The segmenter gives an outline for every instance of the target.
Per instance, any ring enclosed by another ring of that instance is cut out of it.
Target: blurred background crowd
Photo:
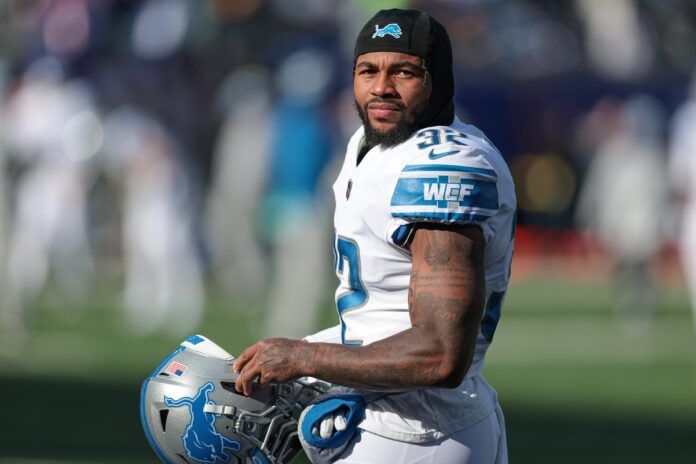
[[[0,1],[0,162],[3,323],[20,340],[26,327],[26,310],[50,281],[71,306],[80,307],[98,279],[122,282],[125,321],[130,331],[144,335],[163,328],[181,335],[198,329],[205,307],[206,283],[212,280],[229,296],[261,294],[268,312],[264,334],[301,336],[311,330],[331,274],[327,259],[332,201],[329,188],[347,139],[359,124],[353,106],[351,64],[355,33],[378,8],[392,6],[424,8],[446,25],[454,44],[458,115],[483,129],[502,151],[515,175],[519,205],[521,277],[539,254],[611,255],[618,277],[628,289],[617,306],[649,314],[655,306],[650,265],[679,235],[679,211],[672,200],[688,201],[696,173],[693,167],[696,85],[689,82],[696,65],[696,3],[686,0],[460,1],[190,0],[61,0]]]
[[[105,288],[118,296],[118,331],[136,338],[159,334],[178,338],[201,329],[212,290],[231,311],[262,313],[254,336],[302,336],[314,330],[322,313],[329,313],[335,279],[331,265],[331,189],[347,140],[359,124],[352,95],[352,52],[357,31],[380,7],[422,7],[446,26],[453,42],[457,112],[462,119],[481,128],[501,150],[516,180],[519,225],[513,276],[517,282],[550,274],[578,282],[615,281],[614,311],[632,334],[646,333],[660,306],[660,286],[689,284],[696,291],[696,6],[694,0],[141,0],[0,0],[0,355],[18,357],[31,342],[33,322],[46,291],[78,322]]]

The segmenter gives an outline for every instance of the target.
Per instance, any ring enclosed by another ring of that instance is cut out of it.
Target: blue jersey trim
[[[399,178],[391,200],[391,206],[431,206],[447,210],[453,202],[460,207],[470,207],[494,210],[499,208],[497,185],[491,181],[468,179],[457,179],[450,180],[450,176],[439,176],[435,178]]]
[[[407,241],[411,233],[412,229],[412,224],[405,224],[400,226],[392,233],[391,238],[393,243],[398,246],[403,246]]]
[[[483,318],[480,325],[481,331],[484,337],[488,342],[492,342],[493,337],[501,316],[502,303],[505,292],[493,292],[490,296],[486,306]]]
[[[392,217],[407,218],[428,219],[445,222],[464,222],[468,223],[475,222],[483,222],[490,218],[491,216],[469,213],[463,213],[445,212],[441,213],[433,212],[400,212],[396,213],[392,212]]]
[[[158,446],[148,426],[146,416],[146,397],[148,382],[155,377],[174,356],[185,350],[185,347],[181,346],[179,348],[164,359],[147,379],[143,383],[141,388],[140,403],[140,413],[142,426],[148,441],[155,452],[164,464],[173,464],[164,454]]]
[[[442,171],[465,172],[483,174],[497,178],[497,175],[495,171],[490,169],[453,165],[433,165],[412,165],[406,166],[403,170],[404,172],[417,171]]]

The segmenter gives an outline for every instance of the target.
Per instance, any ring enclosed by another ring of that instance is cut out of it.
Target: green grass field
[[[680,290],[664,290],[663,306],[646,332],[638,335],[622,326],[612,311],[612,289],[608,286],[583,286],[541,280],[512,285],[487,363],[486,375],[498,390],[506,415],[511,463],[691,463],[696,455],[696,340],[685,294]],[[166,337],[135,339],[124,333],[114,293],[107,291],[80,316],[66,310],[57,298],[47,294],[31,318],[32,336],[20,355],[0,350],[0,463],[157,463],[140,428],[138,405],[139,383],[180,340]],[[253,341],[260,314],[234,311],[245,303],[213,296],[202,332],[235,354]],[[334,321],[331,307],[326,309],[325,322]]]

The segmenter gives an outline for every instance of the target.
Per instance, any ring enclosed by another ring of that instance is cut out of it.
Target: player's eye
[[[408,70],[403,69],[396,71],[395,75],[399,77],[412,77],[416,74]]]
[[[378,72],[374,69],[368,68],[363,68],[357,73],[360,75],[365,75],[367,76],[376,74]]]

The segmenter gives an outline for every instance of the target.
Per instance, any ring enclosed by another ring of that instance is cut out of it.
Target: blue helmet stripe
[[[186,341],[194,345],[195,345],[204,341],[204,340],[205,339],[198,335],[192,335],[185,339],[185,341]]]
[[[152,377],[148,377],[143,383],[141,390],[140,407],[140,412],[142,425],[146,436],[149,443],[155,452],[164,464],[174,464],[171,462],[167,458],[157,445],[153,437],[147,424],[146,415],[145,404],[145,400],[147,389],[148,384]]]
[[[164,464],[174,464],[168,460],[155,441],[153,436],[147,423],[146,412],[146,397],[148,382],[155,377],[174,356],[183,351],[186,347],[180,346],[179,348],[164,359],[147,379],[143,383],[141,388],[140,403],[140,410],[141,422],[148,441],[155,452]]]

